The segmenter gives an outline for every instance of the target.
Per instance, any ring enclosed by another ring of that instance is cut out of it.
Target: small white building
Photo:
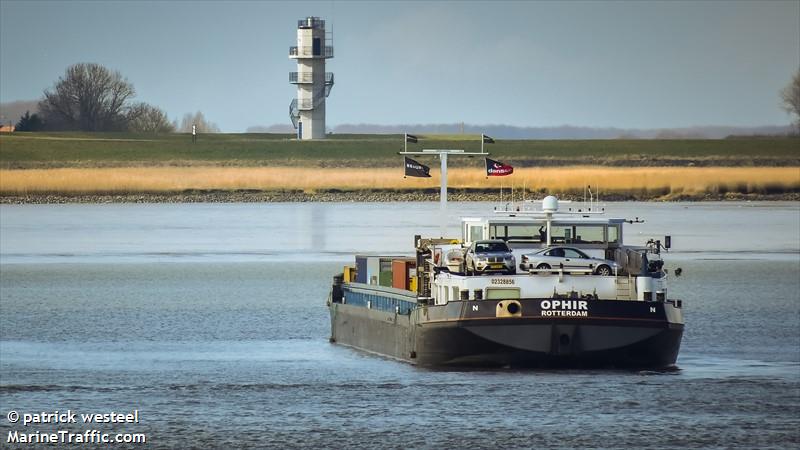
[[[325,138],[326,132],[325,113],[326,115],[325,101],[334,83],[333,73],[325,72],[325,60],[333,57],[333,48],[325,30],[325,21],[317,17],[308,17],[298,21],[297,30],[297,45],[290,47],[289,58],[297,60],[297,71],[288,73],[290,83],[297,85],[297,97],[290,103],[289,114],[297,133],[298,139],[320,139]]]

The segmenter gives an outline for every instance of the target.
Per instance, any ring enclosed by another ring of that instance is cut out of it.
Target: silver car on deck
[[[533,253],[522,255],[519,268],[523,271],[528,271],[532,269],[544,270],[563,267],[566,270],[590,270],[595,274],[606,276],[611,275],[621,268],[615,261],[595,258],[592,258],[580,250],[572,247],[558,246],[541,249]]]
[[[466,252],[465,261],[466,271],[468,275],[478,273],[500,272],[507,274],[512,274],[516,273],[516,265],[515,258],[511,250],[505,242],[501,240],[480,240],[472,243]]]

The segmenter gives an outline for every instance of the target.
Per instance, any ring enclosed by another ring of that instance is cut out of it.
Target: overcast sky
[[[296,44],[296,20],[309,15],[321,16],[332,30],[335,57],[327,62],[337,81],[327,102],[328,126],[346,123],[439,123],[506,124],[520,126],[576,126],[647,128],[717,125],[747,126],[790,123],[777,94],[800,66],[800,1],[712,2],[324,2],[57,2],[0,0],[0,101],[37,99],[72,63],[93,61],[122,72],[136,87],[137,99],[161,106],[172,119],[198,109],[225,131],[244,131],[248,126],[289,123],[288,106],[296,92],[286,73],[297,69],[288,56],[288,47]]]

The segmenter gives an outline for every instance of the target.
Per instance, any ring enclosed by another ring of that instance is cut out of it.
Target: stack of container
[[[359,283],[389,287],[393,287],[393,261],[399,259],[412,261],[414,259],[395,256],[376,256],[356,255],[356,273],[355,282]]]

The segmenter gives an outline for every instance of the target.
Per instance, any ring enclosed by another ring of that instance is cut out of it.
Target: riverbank
[[[375,190],[306,192],[302,191],[256,191],[248,190],[226,191],[206,191],[196,190],[168,193],[94,194],[48,194],[0,195],[0,204],[63,204],[90,203],[94,204],[115,203],[265,203],[288,202],[432,202],[439,201],[439,191],[434,189],[407,191]],[[800,201],[800,192],[769,194],[713,193],[670,195],[649,194],[644,192],[636,194],[613,194],[601,197],[603,201]],[[474,201],[503,202],[511,201],[510,193],[506,192],[502,200],[498,191],[490,192],[483,190],[452,190],[448,192],[448,201]],[[565,194],[558,197],[564,200],[583,200],[583,196]],[[525,193],[525,199],[538,199],[543,196],[533,193]],[[523,196],[517,191],[514,201],[522,200]]]

